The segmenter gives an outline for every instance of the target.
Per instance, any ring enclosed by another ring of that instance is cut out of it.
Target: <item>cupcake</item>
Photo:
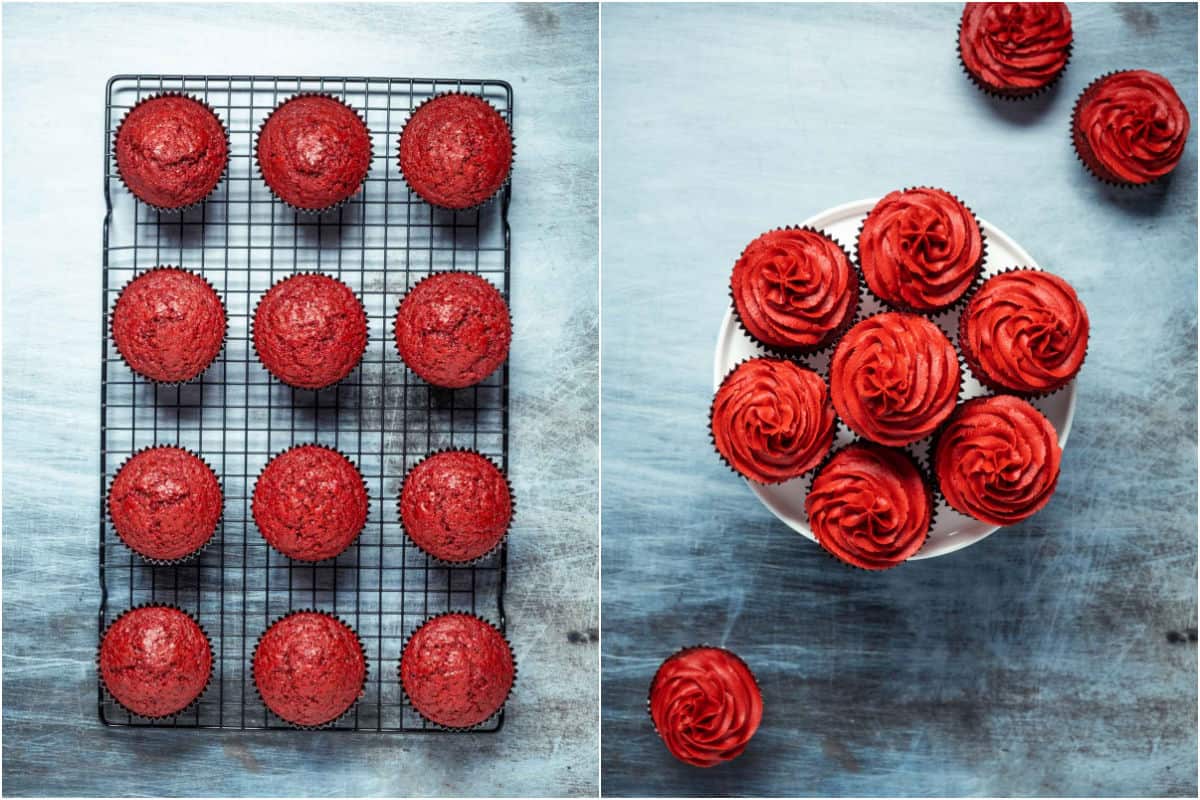
[[[882,570],[896,566],[914,555],[924,543],[931,526],[934,495],[911,457],[904,451],[867,443],[855,443],[838,451],[816,475],[805,502],[809,524],[819,544],[841,561],[861,569]]]
[[[178,562],[197,554],[212,538],[222,514],[223,496],[216,474],[202,459],[180,447],[163,445],[145,449],[135,454],[121,466],[110,487],[107,500],[109,515],[116,533],[127,546],[149,561],[160,563]]]
[[[514,155],[513,139],[507,122],[489,103],[475,95],[453,93],[436,96],[420,105],[405,124],[399,139],[399,166],[404,178],[413,191],[431,205],[456,210],[466,209],[482,204],[496,194],[508,179]]]
[[[699,767],[711,767],[740,756],[759,727],[763,712],[762,695],[755,679],[745,662],[728,650],[712,647],[691,647],[679,651],[667,659],[657,670],[650,688],[648,705],[654,728],[672,755],[685,763]]]
[[[1088,348],[1089,322],[1086,309],[1070,285],[1058,276],[1030,269],[1019,269],[998,274],[987,281],[973,296],[960,317],[958,339],[960,349],[973,374],[984,384],[992,389],[1027,395],[1036,395],[1054,392],[1074,379],[1082,366]]]
[[[141,101],[125,115],[117,129],[114,148],[117,169],[123,183],[139,200],[161,210],[179,210],[202,201],[216,188],[228,164],[228,135],[220,118],[201,101],[179,94],[163,94]]]
[[[1094,176],[1110,183],[1133,186],[1147,184],[1171,172],[1181,160],[1190,128],[1190,117],[1187,109],[1170,82],[1162,76],[1144,69],[1112,73],[1097,79],[1084,90],[1076,102],[1072,118],[1073,143],[1078,157]]]
[[[884,302],[900,310],[927,313],[945,310],[962,298],[980,273],[984,252],[983,237],[978,223],[971,211],[954,196],[940,189],[922,187],[890,192],[873,207],[863,224],[858,237],[858,256],[865,280],[870,290]]]
[[[359,471],[349,459],[336,450],[319,445],[301,445],[289,449],[272,458],[258,478],[253,492],[252,511],[255,522],[264,539],[279,552],[292,559],[314,562],[336,557],[352,543],[366,524],[369,505],[367,489]]]
[[[406,534],[422,551],[435,558],[449,563],[466,563],[486,555],[498,546],[508,531],[513,512],[511,488],[503,473],[488,459],[473,451],[453,450],[434,454],[414,466],[405,477],[399,499],[400,516]]]
[[[277,283],[261,297],[255,312],[252,329],[255,350],[265,368],[286,384],[299,389],[322,389],[333,385],[346,377],[358,364],[366,350],[368,330],[367,316],[363,305],[350,288],[340,281],[322,274],[303,273],[291,276]]]
[[[98,652],[98,670],[103,687],[126,711],[143,717],[155,719],[174,716],[194,703],[203,693],[211,677],[213,658],[211,644],[202,628],[190,615],[176,608],[163,605],[146,605],[123,612],[105,631]]]
[[[367,663],[364,649],[354,630],[331,614],[310,610],[291,612],[277,621],[260,637],[253,654],[252,669],[256,689],[267,708],[281,719],[301,728],[316,728],[332,723],[349,710],[363,693],[367,678]]]
[[[747,246],[736,263],[731,278],[731,293],[738,320],[751,337],[767,347],[787,352],[808,353],[825,347],[850,325],[858,306],[858,278],[850,258],[837,242],[822,232],[805,228],[785,228],[762,234]]]
[[[956,351],[946,335],[931,321],[917,315],[897,312],[886,312],[868,318],[854,326],[837,345],[831,364],[830,389],[834,406],[839,416],[856,434],[879,444],[898,447],[929,437],[954,409],[961,383],[961,374]]]
[[[1055,430],[1042,414],[1027,401],[1009,394],[971,399],[961,404],[938,437],[934,451],[934,464],[941,492],[950,506],[963,514],[994,525],[1011,525],[1032,516],[1046,505],[1055,490],[1060,470],[1061,450]]]
[[[1064,71],[1070,56],[1073,38],[1071,16],[1066,3],[967,3],[962,14],[958,45],[961,64],[970,78],[985,92],[1005,98],[1024,98],[1037,94],[1054,83]]]
[[[122,358],[133,371],[150,380],[161,383],[175,383],[188,381],[200,375],[215,359],[223,345],[227,327],[227,315],[220,297],[207,281],[193,272],[173,267],[158,267],[135,277],[121,290],[113,310],[111,331],[114,343]]]
[[[394,326],[395,341],[400,356],[413,372],[432,385],[454,389],[468,387],[483,381],[507,359],[512,332],[508,306],[500,292],[488,281],[476,274],[463,272],[443,272],[430,275],[411,288],[399,305]]]
[[[399,675],[403,691],[416,711],[426,720],[448,728],[467,729],[484,723],[503,708],[515,681],[516,665],[510,646],[502,634],[488,622],[467,613],[450,613],[433,617],[421,625],[405,643],[399,667]]]
[[[786,360],[770,358],[753,358],[738,365],[724,380],[716,393],[710,412],[710,427],[714,445],[724,461],[738,474],[761,484],[781,483],[804,474],[816,467],[831,449],[836,419],[826,383],[817,373]]]
[[[371,133],[358,113],[341,101],[325,95],[304,94],[292,97],[277,106],[265,120],[258,134],[256,149],[258,167],[266,184],[277,198],[300,211],[319,212],[335,208],[358,192],[367,177],[372,158]]]

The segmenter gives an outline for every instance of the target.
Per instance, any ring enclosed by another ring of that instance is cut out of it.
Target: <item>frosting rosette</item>
[[[731,292],[737,317],[750,336],[769,347],[798,352],[811,352],[827,345],[852,321],[858,305],[858,280],[849,256],[837,242],[822,232],[806,228],[785,228],[764,233],[748,245],[734,266],[731,278]]]
[[[753,674],[741,659],[727,650],[711,647],[694,647],[678,651],[661,665],[652,682],[649,695],[649,709],[655,729],[673,756],[693,766],[710,767],[740,756],[761,723],[763,708],[762,695]]]
[[[1032,395],[1053,392],[1070,382],[1079,372],[1087,353],[1089,325],[1086,309],[1071,286],[1059,276],[1030,269],[1022,269],[999,274],[989,279],[971,299],[960,318],[958,339],[961,351],[973,373],[986,385],[997,390]]]
[[[1115,183],[1138,185],[1149,183],[1171,172],[1182,157],[1190,127],[1190,117],[1186,107],[1169,81],[1161,75],[1144,70],[1133,70],[1114,73],[1097,79],[1082,92],[1075,106],[1072,123],[1073,141],[1077,153],[1085,165],[1100,179]]]
[[[946,309],[962,297],[979,273],[983,258],[983,238],[978,223],[970,210],[954,196],[940,189],[922,187],[890,192],[874,206],[864,222],[858,237],[858,255],[866,283],[873,293],[893,307],[916,312],[928,312]]]
[[[951,507],[974,518],[996,525],[1010,525],[1028,518],[1045,506],[1055,490],[1060,472],[1061,451],[1055,430],[1046,418],[1026,400],[1009,395],[969,399],[959,407],[939,436],[934,449],[935,470],[942,494]]]
[[[831,365],[830,391],[836,412],[856,434],[871,441],[888,446],[904,446],[929,436],[954,410],[961,383],[961,372],[954,347],[938,326],[921,316],[899,312],[885,312],[860,321],[843,338],[835,350]]]
[[[780,483],[799,476],[816,467],[831,449],[836,419],[827,384],[817,373],[786,360],[771,358],[754,358],[741,363],[724,380],[715,395],[710,414],[711,432],[716,449],[729,466],[745,477],[763,484]]]
[[[1049,86],[1062,74],[1069,58],[1073,39],[1071,17],[1066,3],[967,3],[964,8],[959,33],[959,51],[963,66],[980,87],[995,94],[1008,97],[1028,97]]]
[[[924,543],[931,525],[933,502],[932,492],[913,461],[905,452],[868,443],[855,443],[837,452],[817,474],[805,502],[809,523],[819,544],[842,562],[868,570],[881,570],[896,566],[914,555]]]

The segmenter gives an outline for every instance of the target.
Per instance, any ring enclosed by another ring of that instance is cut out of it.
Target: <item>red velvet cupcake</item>
[[[125,115],[117,129],[114,148],[117,167],[121,180],[138,199],[161,210],[179,210],[204,200],[217,186],[228,164],[228,136],[220,117],[201,101],[179,94],[164,94],[142,100]]]
[[[123,708],[136,715],[154,719],[170,717],[186,709],[202,695],[211,677],[213,658],[211,644],[202,628],[190,615],[176,608],[160,605],[146,605],[124,612],[105,630],[98,653],[98,669],[103,686]]]
[[[107,500],[109,515],[116,533],[127,546],[148,560],[161,563],[181,561],[198,553],[212,538],[222,514],[223,496],[216,474],[203,460],[184,449],[173,446],[159,446],[139,451],[121,466],[110,487]]]
[[[334,208],[359,191],[367,176],[372,160],[371,136],[366,124],[355,111],[343,102],[324,95],[303,94],[290,98],[276,107],[263,123],[256,144],[257,161],[261,175],[269,188],[280,200],[301,211],[320,212]]]
[[[934,452],[935,468],[941,491],[950,506],[962,513],[994,525],[1011,525],[1032,516],[1047,504],[1056,487],[1060,470],[1061,452],[1056,431],[1044,416],[1026,400],[1007,395],[969,399],[960,406],[938,437]]]
[[[982,383],[996,390],[1032,396],[1054,392],[1075,378],[1082,366],[1088,349],[1089,320],[1084,306],[1070,285],[1058,276],[1036,270],[1022,269],[1001,273],[991,278],[974,294],[960,318],[958,339],[960,349],[969,367]]]
[[[507,358],[512,332],[508,307],[502,295],[493,285],[479,275],[463,272],[443,272],[430,275],[411,288],[400,304],[395,318],[394,333],[399,355],[413,372],[429,383],[444,388],[462,388],[479,383],[500,367]]]
[[[312,610],[291,612],[277,621],[260,637],[253,654],[252,668],[255,685],[261,698],[270,711],[285,721],[302,728],[316,728],[332,723],[349,710],[363,693],[367,677],[367,661],[361,642],[352,628],[332,615]]]
[[[401,519],[406,534],[422,551],[435,558],[450,563],[466,563],[486,555],[497,547],[508,531],[513,512],[511,488],[503,473],[488,459],[473,451],[452,450],[431,455],[413,467],[406,476],[400,493],[399,506]]]
[[[203,373],[219,353],[223,345],[227,327],[227,315],[220,297],[208,282],[197,274],[174,267],[159,267],[137,276],[122,289],[115,304],[112,317],[112,334],[114,343],[122,358],[133,371],[150,380],[162,383],[188,382]]]
[[[1034,95],[1052,85],[1062,74],[1070,57],[1073,38],[1071,16],[1066,3],[967,3],[963,12],[959,32],[959,52],[962,65],[977,86],[994,95],[1010,98],[1022,98]]]
[[[488,102],[474,95],[454,93],[434,97],[417,108],[406,123],[399,138],[399,165],[404,178],[413,191],[432,205],[457,210],[479,205],[491,198],[507,181],[513,160],[514,150],[511,132],[505,120]]]
[[[805,228],[785,228],[763,234],[748,245],[736,263],[731,278],[731,293],[736,314],[742,326],[753,339],[771,348],[799,353],[813,352],[829,344],[850,325],[858,306],[858,278],[850,258],[838,243],[822,232]]]
[[[430,618],[414,632],[404,647],[399,667],[399,675],[403,690],[415,710],[424,718],[436,724],[455,729],[471,728],[484,723],[503,707],[515,682],[516,664],[509,644],[496,628],[478,617],[463,613],[449,613]]]
[[[368,330],[367,316],[363,305],[350,288],[340,281],[325,275],[305,273],[294,275],[275,284],[259,301],[253,321],[253,341],[258,358],[270,372],[286,384],[301,389],[322,389],[333,385],[346,377],[358,364],[366,350]]]
[[[319,445],[301,445],[289,449],[272,458],[255,483],[252,506],[254,520],[265,540],[280,553],[297,560],[315,562],[335,557],[346,549],[357,537],[366,523],[369,506],[368,493],[361,474],[352,462],[338,451]]]
[[[693,647],[681,650],[667,659],[656,672],[650,688],[648,706],[655,729],[671,754],[683,762],[699,767],[711,767],[740,756],[759,727],[764,712],[761,692],[753,675],[744,661],[730,651],[712,647]]]

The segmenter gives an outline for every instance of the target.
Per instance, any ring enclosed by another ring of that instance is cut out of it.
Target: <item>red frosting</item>
[[[1190,127],[1190,117],[1186,107],[1169,81],[1160,75],[1144,70],[1135,70],[1115,73],[1098,79],[1086,88],[1077,102],[1073,118],[1073,140],[1077,153],[1096,176],[1115,183],[1146,184],[1171,172],[1182,157]]]
[[[819,349],[828,343],[852,321],[858,302],[858,276],[848,257],[839,244],[823,233],[807,229],[789,228],[764,233],[748,245],[736,263],[731,278],[731,290],[737,315],[750,335],[768,346],[804,352]]]
[[[715,447],[728,464],[741,475],[763,484],[780,483],[801,475],[816,467],[830,450],[836,419],[826,383],[818,374],[789,361],[769,358],[754,358],[739,365],[723,382],[715,395],[711,411],[710,424]]]
[[[101,643],[98,662],[101,679],[105,687],[123,707],[136,714],[150,718],[170,717],[186,708],[202,694],[210,678],[212,663],[211,645],[197,622],[181,610],[163,606],[146,606],[123,613],[107,630]]]
[[[403,689],[415,709],[428,720],[447,727],[468,728],[484,722],[501,709],[507,699],[515,680],[515,664],[510,647],[502,635],[489,624],[474,616],[453,612],[430,619],[413,634],[403,650],[399,671]]]
[[[201,459],[185,450],[174,446],[158,446],[138,453],[123,464],[113,481],[108,494],[108,507],[115,531],[125,544],[146,558],[161,561],[181,559],[198,551],[213,535],[222,513],[223,497],[216,475]]]
[[[365,525],[368,512],[368,495],[361,475],[351,461],[339,452],[317,445],[304,445],[287,450],[271,460],[263,471],[255,485],[252,506],[255,522],[266,541],[285,556],[304,561],[318,561],[335,557],[351,544]]]
[[[134,278],[120,293],[113,312],[112,331],[115,346],[131,369],[149,379],[165,383],[182,382],[197,377],[213,362],[223,345],[226,329],[226,312],[218,294],[202,277],[186,270],[175,268],[157,268]]]
[[[672,755],[688,764],[699,767],[711,767],[740,756],[760,725],[764,708],[761,693],[751,671],[740,658],[726,650],[710,647],[695,647],[683,650],[670,657],[661,665],[652,682],[649,698],[649,709],[656,730]]]
[[[960,319],[958,340],[962,352],[973,372],[987,385],[997,390],[1029,394],[1052,392],[1070,382],[1080,370],[1088,348],[1089,322],[1086,310],[1070,285],[1058,276],[1034,270],[1018,270],[999,274],[988,280],[972,298]]]
[[[334,206],[355,194],[363,184],[369,170],[372,150],[370,132],[360,117],[342,102],[326,96],[302,95],[286,100],[270,114],[262,127],[257,144],[257,160],[265,182],[280,199],[299,209],[318,211]]]
[[[480,382],[498,368],[507,358],[512,332],[508,307],[503,297],[491,283],[476,274],[461,272],[435,273],[421,281],[409,291],[399,306],[395,324],[395,339],[400,356],[414,373],[433,385],[448,388],[463,388]]]
[[[142,201],[161,208],[178,209],[201,201],[216,187],[227,165],[228,151],[226,132],[220,119],[203,103],[188,97],[170,95],[149,99],[135,106],[123,119],[117,131],[115,150],[118,171],[124,184]]]
[[[513,146],[511,133],[503,117],[482,98],[465,94],[449,94],[429,100],[414,112],[403,129],[399,142],[399,162],[404,178],[415,192],[432,205],[453,209],[465,209],[486,201],[501,187],[509,174],[513,157]]]
[[[951,507],[974,518],[996,525],[1009,525],[1028,518],[1044,507],[1055,490],[1060,470],[1061,451],[1055,430],[1042,414],[1025,400],[1013,396],[999,395],[968,400],[961,405],[938,438],[935,453],[935,468],[942,493]]]
[[[355,632],[347,625],[327,614],[311,611],[300,611],[288,615],[271,626],[260,639],[253,656],[253,676],[258,692],[269,709],[285,721],[301,726],[320,726],[335,720],[349,709],[362,694],[367,676],[366,658]]]
[[[1033,3],[967,3],[962,16],[959,39],[959,51],[964,66],[979,83],[996,94],[1014,97],[1028,96],[1051,84],[1063,71],[1069,58],[1073,36],[1070,13],[1065,3]]]
[[[815,478],[806,500],[808,520],[818,542],[840,560],[862,569],[881,570],[895,566],[913,556],[923,545],[931,525],[933,494],[910,457],[902,451],[867,443],[849,445],[835,454]]]
[[[467,562],[487,554],[502,540],[511,521],[513,508],[509,486],[502,472],[482,455],[468,451],[450,451],[432,455],[411,469],[405,479],[400,496],[400,514],[406,533],[419,548],[436,558],[450,562]]]
[[[960,387],[961,377],[956,351],[947,337],[933,322],[913,314],[886,311],[857,324],[845,335],[835,351],[831,365],[831,395],[838,414],[855,433],[877,443],[892,446],[905,446],[928,436],[953,412]]]
[[[932,187],[890,192],[880,200],[867,216],[858,238],[859,257],[865,279],[872,292],[888,303],[901,309],[921,312],[945,309],[963,296],[979,273],[983,254],[982,233],[970,210],[949,193]]]
[[[345,284],[328,276],[316,274],[298,274],[276,284],[263,296],[255,312],[253,331],[255,349],[265,367],[280,380],[296,388],[321,389],[341,381],[356,367],[366,349],[368,328],[366,313],[361,302]]]

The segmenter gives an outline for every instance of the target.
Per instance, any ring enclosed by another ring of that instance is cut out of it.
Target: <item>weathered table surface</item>
[[[138,795],[595,794],[597,782],[597,292],[597,12],[595,6],[38,6],[4,6],[4,669],[3,756],[5,793]],[[510,548],[507,619],[522,671],[503,731],[494,737],[106,730],[97,722],[94,668],[98,590],[96,574],[101,196],[104,83],[111,74],[129,71],[492,77],[508,79],[515,87],[518,152],[511,216],[514,231],[511,474],[522,507]]]
[[[1061,85],[1037,100],[1009,103],[988,99],[964,77],[955,56],[958,6],[603,7],[603,212],[603,792],[607,794],[1196,795],[1196,530],[1196,135],[1172,180],[1140,191],[1106,188],[1076,163],[1067,135],[1073,99],[1091,79],[1111,69],[1145,67],[1169,76],[1199,123],[1196,101],[1196,10],[1186,6],[1074,6],[1075,51]],[[706,429],[714,340],[726,305],[728,272],[742,247],[762,230],[799,221],[827,207],[917,183],[948,187],[1078,288],[1091,314],[1092,336],[1058,494],[1043,513],[960,553],[874,575],[843,568],[772,516],[713,454]],[[766,697],[764,724],[741,760],[711,770],[696,770],[672,759],[653,734],[645,709],[647,687],[660,660],[678,647],[703,642],[732,647],[754,667]]]

